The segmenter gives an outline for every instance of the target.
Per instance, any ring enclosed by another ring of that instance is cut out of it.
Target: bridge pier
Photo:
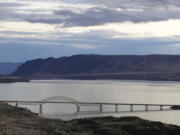
[[[118,112],[118,104],[115,104],[115,112]]]
[[[42,114],[42,104],[40,104],[39,109],[39,114]]]
[[[148,105],[145,105],[145,111],[148,111]]]
[[[130,111],[133,112],[133,105],[130,105]]]
[[[18,107],[18,102],[16,100],[15,106]]]
[[[160,110],[162,111],[163,110],[163,106],[161,104],[160,106]]]
[[[101,103],[99,106],[100,113],[104,112],[103,111],[103,105]]]
[[[80,105],[77,105],[77,113],[80,112]]]

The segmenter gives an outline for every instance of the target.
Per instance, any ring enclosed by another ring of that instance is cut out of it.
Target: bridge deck
[[[142,104],[136,103],[115,103],[99,102],[78,102],[79,105],[101,105],[99,104],[106,105],[127,105],[142,106],[146,106],[144,105],[153,106],[175,106],[179,104],[144,104],[140,103]],[[64,102],[60,101],[62,102],[56,101],[23,101],[7,100],[0,100],[0,102],[9,103],[17,103],[24,104],[22,103],[27,104],[74,104],[74,102]]]
[[[147,106],[145,105],[152,106],[178,106],[178,104],[144,104],[140,103],[142,104],[136,103],[115,103],[99,102],[78,102],[79,105],[126,105],[141,106]],[[13,103],[28,104],[74,104],[74,102],[65,102],[59,101],[61,102],[57,101],[23,101],[7,100],[0,100],[0,102],[9,103]]]
[[[162,109],[163,111],[163,107],[169,107],[176,106],[180,106],[180,105],[174,104],[146,104],[130,103],[115,103],[99,102],[71,102],[49,101],[19,101],[5,100],[1,100],[0,102],[9,103],[14,103],[17,105],[15,106],[22,105],[39,105],[39,112],[41,115],[42,111],[42,105],[47,104],[71,104],[76,105],[77,109],[77,112],[80,112],[80,107],[83,106],[99,106],[99,111],[102,112],[103,112],[103,106],[107,105],[111,105],[115,107],[115,112],[118,112],[118,106],[130,106],[130,110],[131,112],[133,111],[133,107],[136,106],[145,106],[145,111],[148,111],[148,107],[155,107],[159,106],[161,111]]]

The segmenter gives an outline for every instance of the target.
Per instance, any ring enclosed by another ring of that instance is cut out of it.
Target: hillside
[[[13,63],[9,62],[7,63],[0,63],[0,75],[6,75],[11,73],[15,71],[16,69],[17,71],[17,68],[23,63]]]
[[[63,78],[86,79],[129,79],[152,80],[180,80],[180,55],[76,55],[69,57],[63,57],[55,59],[56,58],[39,59],[28,61],[19,67],[12,75],[15,76],[33,78]]]

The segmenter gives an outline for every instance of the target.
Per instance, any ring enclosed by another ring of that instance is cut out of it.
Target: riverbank
[[[0,83],[7,83],[20,82],[29,82],[30,80],[24,78],[10,77],[0,77]]]
[[[87,118],[68,121],[63,121],[59,119],[49,119],[40,117],[36,114],[33,113],[28,110],[23,108],[19,108],[8,105],[9,104],[0,103],[0,135],[12,135],[16,134],[21,135],[154,135],[171,135],[180,134],[180,127],[172,125],[165,124],[160,122],[154,122],[146,120],[141,119],[137,117],[127,117],[117,118],[111,117],[91,118]]]

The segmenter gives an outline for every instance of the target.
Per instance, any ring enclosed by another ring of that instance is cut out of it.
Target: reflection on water
[[[157,113],[161,111],[157,109],[152,109],[154,110],[150,110],[147,112],[143,110],[134,110],[133,112],[127,111],[120,111],[116,112],[112,111],[107,111],[100,113],[102,112],[96,111],[82,111],[78,113],[77,112],[71,113],[61,113],[63,112],[59,113],[55,114],[55,113],[52,114],[44,113],[39,116],[45,117],[52,118],[59,118],[65,120],[77,119],[87,117],[95,117],[112,116],[118,117],[123,116],[140,116],[141,118],[141,114],[144,114],[145,116],[145,113],[148,115],[147,113],[151,114],[153,111],[153,113]],[[169,112],[173,110],[170,109],[164,109],[163,111]],[[157,121],[157,119],[153,119],[156,121]],[[151,119],[153,118],[148,118]],[[170,122],[165,122],[168,123]],[[178,124],[177,122],[176,124]]]
[[[75,80],[37,80],[29,83],[20,83],[4,84],[0,84],[0,100],[41,100],[48,97],[55,96],[62,96],[69,97],[75,99],[79,101],[90,102],[108,102],[127,103],[162,104],[180,104],[180,82],[146,81],[130,81],[108,80],[93,80],[89,81]],[[103,116],[108,116],[110,115],[119,117],[120,116],[139,116],[143,118],[154,120],[162,121],[167,123],[180,124],[180,119],[179,117],[180,111],[152,111],[144,112],[144,107],[135,107],[135,112],[129,112],[129,106],[119,106],[119,113],[114,113],[114,106],[107,106],[103,108],[104,113],[99,113],[99,106],[87,107],[81,107],[82,112],[77,114],[76,111],[76,106],[72,105],[60,105],[44,104],[43,107],[43,116],[55,118],[61,118],[67,120],[71,119],[84,117]],[[34,112],[39,112],[39,106],[21,106],[23,107],[27,107]],[[159,110],[159,108],[149,108],[152,110]]]

